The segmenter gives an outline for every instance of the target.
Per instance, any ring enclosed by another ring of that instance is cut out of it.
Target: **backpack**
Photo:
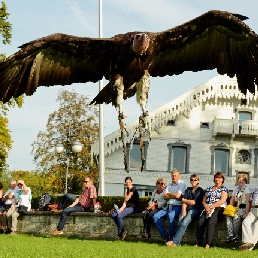
[[[51,198],[52,199],[50,195],[48,193],[44,193],[40,198],[39,203],[39,209],[37,210],[41,211],[45,211],[49,210],[48,206],[51,202]]]

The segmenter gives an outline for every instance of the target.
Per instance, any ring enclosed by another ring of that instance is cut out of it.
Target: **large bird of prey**
[[[21,46],[21,50],[11,56],[0,64],[0,100],[6,103],[10,98],[20,96],[21,94],[32,95],[39,86],[66,85],[74,83],[96,82],[105,77],[109,82],[93,100],[94,104],[105,103],[111,103],[119,108],[120,126],[123,120],[122,104],[123,100],[136,94],[137,100],[140,104],[143,112],[143,117],[147,117],[146,106],[150,81],[150,76],[178,75],[186,71],[199,71],[217,68],[218,74],[226,74],[231,77],[236,75],[239,88],[244,94],[247,88],[250,92],[255,92],[255,84],[258,80],[258,36],[242,21],[248,18],[241,15],[223,11],[210,11],[200,16],[175,28],[160,32],[131,32],[104,39],[72,36],[58,33],[32,41]]]

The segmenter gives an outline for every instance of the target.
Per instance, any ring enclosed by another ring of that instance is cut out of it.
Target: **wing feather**
[[[218,74],[226,74],[232,77],[239,74],[243,77],[243,74],[250,76],[249,81],[250,82],[257,78],[257,65],[258,53],[257,49],[258,43],[258,36],[244,23],[237,16],[228,12],[215,11],[211,11],[182,25],[160,33],[156,36],[155,43],[160,46],[154,49],[153,58],[149,70],[150,76],[160,76],[180,74],[186,71],[199,71],[217,68]],[[238,86],[245,91],[247,87],[243,84]]]
[[[115,43],[115,39],[99,39],[78,37],[62,34],[52,34],[52,35],[32,41],[21,46],[21,50],[16,53],[0,64],[0,82],[1,80],[0,95],[2,101],[6,102],[12,97],[17,97],[23,93],[27,95],[32,95],[36,90],[38,86],[65,85],[80,82],[96,82],[108,74],[109,66],[110,61],[116,62],[118,55],[116,52],[117,48],[114,47]]]

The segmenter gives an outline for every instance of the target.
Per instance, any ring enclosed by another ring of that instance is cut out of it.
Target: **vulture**
[[[159,32],[131,32],[116,35],[111,38],[99,38],[79,37],[58,33],[43,37],[22,45],[20,50],[0,64],[0,100],[5,102],[22,94],[31,95],[35,92],[38,86],[68,85],[75,83],[97,82],[105,77],[109,82],[92,101],[92,104],[111,103],[118,108],[120,129],[125,128],[122,104],[124,100],[135,95],[142,110],[141,120],[143,127],[148,128],[148,114],[146,107],[150,85],[150,77],[179,75],[186,71],[191,71],[195,72],[217,68],[217,72],[222,75],[226,74],[230,77],[237,77],[239,89],[244,93],[248,90],[255,93],[255,85],[258,80],[258,38],[254,31],[243,22],[248,17],[224,11],[213,10],[174,28]]]

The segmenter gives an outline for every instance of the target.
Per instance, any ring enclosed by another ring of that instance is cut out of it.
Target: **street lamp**
[[[67,138],[66,143],[67,143],[66,154],[66,159],[67,157],[66,164],[67,164],[66,169],[66,174],[65,189],[65,193],[67,193],[67,187],[68,171],[70,155],[73,153],[71,152],[80,153],[82,150],[82,145],[80,141],[78,139],[76,140],[71,144],[71,137],[74,137],[70,134],[70,130],[68,130]],[[60,154],[64,152],[65,149],[63,144],[60,142],[58,142],[55,147],[55,149],[56,153]]]

